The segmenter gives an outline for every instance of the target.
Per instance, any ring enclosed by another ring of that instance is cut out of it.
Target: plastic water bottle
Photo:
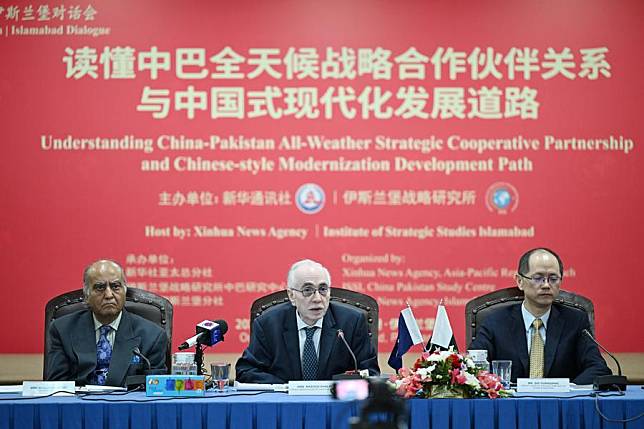
[[[488,361],[488,354],[487,350],[468,350],[468,354],[474,363],[476,367],[480,370],[490,371],[490,365]]]
[[[197,366],[194,360],[195,353],[191,352],[178,352],[173,354],[172,359],[172,363],[171,374],[176,375],[197,375]]]

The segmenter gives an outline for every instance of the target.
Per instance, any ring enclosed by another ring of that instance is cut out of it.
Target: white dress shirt
[[[122,314],[122,312],[120,312],[116,319],[108,325],[112,327],[112,328],[107,335],[107,340],[113,348],[114,344],[115,336],[119,326]],[[98,343],[100,336],[100,329],[103,325],[97,320],[94,314],[92,314],[94,322],[96,343]]]
[[[315,330],[313,337],[313,341],[315,346],[317,356],[319,357],[320,342],[322,326],[323,318],[319,319],[315,324],[311,325],[306,324],[301,318],[298,312],[296,310],[296,318],[299,336],[299,344],[300,358],[302,359],[304,349],[304,345],[306,340],[306,332],[304,328],[311,327],[315,326],[319,328]]]
[[[528,349],[528,355],[531,349],[531,344],[532,334],[534,330],[532,325],[534,320],[537,318],[529,312],[525,306],[525,301],[521,307],[524,324],[526,332],[527,343]],[[545,345],[546,339],[546,334],[548,321],[551,310],[550,308],[546,313],[539,317],[543,323],[539,330],[539,333],[543,340]]]

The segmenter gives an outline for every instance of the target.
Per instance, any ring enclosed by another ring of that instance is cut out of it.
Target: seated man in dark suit
[[[582,334],[583,329],[590,329],[588,316],[583,312],[552,303],[558,296],[563,274],[563,263],[555,252],[545,248],[537,248],[527,252],[521,257],[515,278],[518,288],[525,292],[523,304],[517,304],[502,308],[485,319],[469,349],[484,349],[488,351],[488,360],[512,359],[512,382],[519,378],[568,378],[576,384],[589,384],[593,382],[594,377],[611,373],[595,344]]]
[[[330,302],[330,276],[327,269],[320,264],[309,259],[294,263],[288,274],[287,285],[290,302],[277,305],[254,319],[250,344],[236,364],[236,378],[238,382],[255,383],[284,383],[290,380],[329,380],[334,375],[354,369],[354,362],[348,350],[337,336],[338,329],[343,330],[345,337],[357,359],[358,369],[368,369],[371,375],[379,375],[379,370],[376,353],[370,341],[365,315],[359,310]]]
[[[85,299],[90,309],[66,315],[52,322],[49,329],[50,343],[46,373],[46,380],[73,380],[78,384],[93,384],[117,386],[123,386],[127,375],[133,375],[139,370],[147,369],[144,363],[133,351],[137,349],[139,353],[148,358],[152,369],[164,370],[168,340],[164,330],[155,324],[136,315],[128,313],[124,308],[126,297],[127,283],[122,269],[116,262],[108,260],[99,260],[86,268],[83,277]]]

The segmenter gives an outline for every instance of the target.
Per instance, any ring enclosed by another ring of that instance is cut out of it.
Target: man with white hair
[[[330,302],[331,279],[328,271],[323,265],[311,260],[302,260],[292,265],[287,278],[287,292],[290,302],[276,305],[255,319],[249,345],[236,365],[236,381],[251,383],[283,383],[293,380],[330,380],[332,376],[354,369],[354,362],[349,352],[336,335],[340,328],[357,359],[358,369],[368,369],[371,376],[379,374],[376,352],[371,344],[365,314],[359,310],[340,304]]]
[[[56,319],[51,324],[49,330],[50,345],[45,379],[50,380],[72,380],[81,385],[88,384],[123,386],[127,376],[146,369],[145,365],[134,351],[138,349],[139,353],[148,358],[153,370],[165,370],[165,358],[168,345],[168,340],[164,330],[155,324],[136,315],[127,312],[124,308],[126,297],[127,285],[123,270],[119,264],[110,260],[99,260],[88,266],[83,273],[84,295],[89,309],[75,312]]]

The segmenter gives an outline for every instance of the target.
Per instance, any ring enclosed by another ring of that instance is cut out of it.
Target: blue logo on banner
[[[505,182],[497,182],[489,187],[486,193],[486,205],[488,210],[501,214],[505,214],[515,211],[518,205],[519,199],[519,195],[515,187],[509,183]]]
[[[314,214],[319,212],[324,207],[325,201],[325,194],[322,188],[316,184],[308,183],[299,187],[295,195],[296,204],[299,210],[307,214]]]
[[[493,194],[493,201],[496,207],[500,209],[506,209],[510,204],[512,200],[512,197],[509,191],[505,188],[500,188],[495,190]]]

